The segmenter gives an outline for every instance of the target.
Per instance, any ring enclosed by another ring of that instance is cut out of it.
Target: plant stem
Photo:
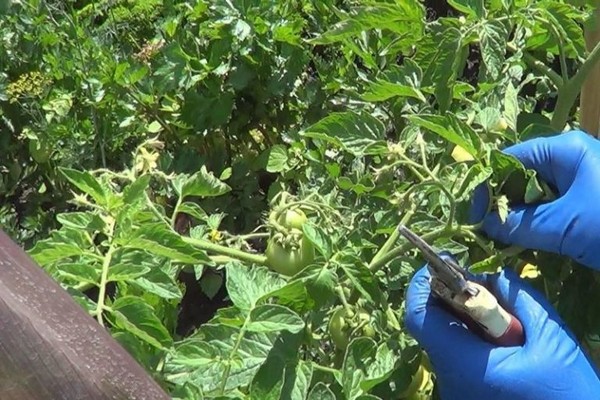
[[[371,265],[370,265],[369,269],[374,272],[381,268],[390,261],[396,257],[406,252],[412,248],[414,244],[407,242],[391,250],[377,261]],[[446,226],[433,230],[421,236],[423,240],[427,242],[431,242],[441,237],[450,236],[455,233],[459,232],[459,229],[451,227]]]
[[[238,260],[261,265],[266,265],[267,260],[266,256],[259,254],[253,254],[237,249],[231,248],[208,241],[204,239],[198,239],[184,236],[182,237],[185,242],[205,251],[231,257]]]
[[[417,203],[412,202],[410,207],[404,215],[396,228],[380,249],[375,255],[369,264],[369,269],[375,263],[384,255],[389,251],[398,238],[400,234],[398,229],[401,225],[405,225],[415,213],[417,207]]]
[[[523,51],[523,58],[530,67],[536,70],[549,78],[556,87],[558,90],[563,86],[565,82],[561,76],[545,64],[527,52]],[[507,46],[508,49],[513,52],[518,52],[519,50],[514,44],[510,43]]]
[[[250,316],[249,312],[246,318],[245,317],[244,323],[239,332],[235,343],[230,353],[229,358],[226,362],[226,367],[224,371],[223,371],[221,387],[220,388],[220,394],[224,396],[227,385],[227,383],[231,369],[232,360],[238,350],[242,340],[245,334],[247,327],[250,322]]]
[[[552,128],[559,131],[562,131],[568,119],[571,109],[577,98],[586,79],[594,67],[600,59],[600,41],[590,53],[588,57],[577,72],[559,91],[557,104],[556,104],[551,124]]]
[[[353,313],[352,308],[349,304],[343,291],[343,289],[339,284],[336,288],[336,292],[337,292],[341,302],[343,306],[348,314],[352,314]]]
[[[116,249],[112,242],[105,256],[104,261],[102,266],[101,281],[100,280],[98,299],[97,306],[95,312],[98,323],[102,326],[104,326],[103,318],[103,314],[104,304],[106,293],[106,288],[108,281],[108,277],[109,269],[112,259],[113,254]]]
[[[177,220],[177,216],[179,212],[179,209],[182,203],[183,197],[181,196],[179,196],[176,204],[172,214],[170,224],[172,228],[175,228],[176,220]]]
[[[267,232],[258,232],[256,233],[247,234],[243,235],[240,235],[232,237],[232,239],[237,240],[260,239],[258,238],[268,238],[271,234]]]
[[[313,368],[321,371],[330,373],[335,375],[340,373],[339,372],[339,371],[335,369],[328,367],[323,366],[319,364],[312,362],[314,363],[311,363]]]

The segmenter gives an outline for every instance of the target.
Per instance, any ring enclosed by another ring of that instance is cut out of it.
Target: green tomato
[[[331,338],[337,348],[344,351],[352,338],[351,336],[355,328],[353,326],[360,324],[367,323],[362,326],[360,334],[370,338],[374,338],[376,333],[373,327],[369,324],[370,316],[366,311],[361,309],[355,314],[350,314],[345,308],[340,306],[332,315],[328,327]]]
[[[344,307],[339,307],[333,314],[329,322],[329,333],[333,342],[338,349],[343,350],[347,347],[350,340],[351,329],[347,320],[348,313]]]
[[[310,241],[305,238],[301,238],[299,248],[295,249],[287,248],[272,238],[270,238],[267,244],[266,254],[268,267],[277,272],[283,275],[292,276],[299,272],[313,261],[315,256],[315,252],[314,247]]]
[[[307,220],[305,213],[301,209],[297,208],[298,209],[288,209],[281,213],[277,219],[276,222],[284,227],[288,229],[297,229],[301,231],[304,224]],[[271,211],[270,218],[271,220],[275,220],[275,215],[277,214],[277,210]]]

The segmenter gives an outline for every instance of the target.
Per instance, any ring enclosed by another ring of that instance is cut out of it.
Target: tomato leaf
[[[248,324],[246,329],[251,332],[278,332],[283,330],[295,333],[300,332],[305,326],[304,322],[299,315],[286,307],[274,304],[270,304],[266,305],[260,305],[250,311],[250,323]]]
[[[70,168],[60,167],[59,170],[72,184],[84,193],[90,195],[99,205],[106,206],[108,202],[107,199],[107,194],[105,189],[101,183],[91,174],[85,171],[80,171]]]
[[[336,396],[327,385],[323,382],[318,382],[311,390],[308,396],[307,400],[336,400]]]
[[[287,148],[282,145],[276,145],[271,147],[269,151],[268,160],[266,168],[268,172],[274,173],[283,171],[286,167],[288,159]]]
[[[366,113],[358,113],[351,111],[346,112],[333,113],[307,128],[302,133],[303,136],[327,142],[339,147],[356,156],[361,156],[373,152],[378,153],[378,147],[384,146],[387,150],[384,140],[385,136],[385,127],[378,119]]]
[[[210,258],[204,252],[197,249],[183,240],[180,235],[171,230],[162,222],[150,223],[143,225],[126,236],[117,238],[115,241],[125,247],[143,250],[159,256],[165,257],[177,262],[193,264],[203,262],[210,262]]]
[[[422,115],[413,115],[407,116],[407,119],[418,126],[426,129],[437,134],[452,143],[460,146],[474,157],[478,158],[479,140],[473,129],[453,115],[447,115],[445,116],[420,114]]]
[[[369,84],[368,91],[362,95],[363,100],[374,102],[387,100],[394,97],[408,97],[417,99],[423,102],[427,101],[421,91],[412,87],[397,83],[381,79],[378,80]]]
[[[201,207],[201,206],[196,203],[190,202],[184,202],[178,207],[178,212],[184,213],[189,215],[195,218],[199,221],[203,221],[207,218],[207,214]]]
[[[506,49],[506,43],[508,35],[508,31],[502,21],[493,20],[489,20],[483,23],[479,32],[482,58],[484,64],[490,76],[494,80],[498,78],[502,70]]]
[[[231,187],[220,180],[207,170],[205,166],[203,165],[200,170],[192,175],[180,174],[177,178],[173,180],[173,186],[181,198],[184,198],[188,196],[211,197],[223,195],[231,190]]]
[[[243,310],[249,310],[253,309],[259,300],[264,296],[277,290],[285,286],[286,281],[282,278],[263,267],[257,267],[249,268],[237,262],[231,262],[226,265],[226,285],[228,293],[235,306]]]
[[[486,9],[485,11],[484,0],[448,0],[448,4],[449,4],[456,9],[464,13],[473,18],[481,18],[485,17]]]
[[[320,265],[316,264],[312,264],[302,270],[294,277],[294,281],[302,282],[306,287],[312,299],[318,304],[325,304],[331,299],[335,292],[335,288],[337,281],[337,277],[334,271],[325,264]]]
[[[362,260],[354,255],[347,253],[345,253],[340,261],[339,265],[355,287],[364,297],[369,302],[375,304],[381,304],[383,300],[383,293],[378,285],[378,281]]]
[[[326,259],[330,258],[332,254],[332,245],[330,236],[325,233],[322,228],[309,222],[303,224],[302,229],[305,236]]]
[[[172,339],[169,333],[155,313],[151,306],[138,297],[130,296],[124,296],[117,299],[111,306],[112,314],[115,318],[115,322],[117,326],[129,332],[149,344],[160,349],[165,349],[172,344]]]

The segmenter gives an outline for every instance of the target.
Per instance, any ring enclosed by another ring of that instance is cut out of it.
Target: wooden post
[[[580,103],[580,125],[583,130],[596,137],[600,136],[600,63],[598,63],[588,76],[581,90]],[[586,26],[584,32],[587,50],[591,51],[600,40],[600,24],[597,22],[600,21],[600,7],[597,7],[594,14],[594,20]]]

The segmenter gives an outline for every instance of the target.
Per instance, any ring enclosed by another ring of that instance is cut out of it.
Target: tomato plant
[[[435,247],[451,251],[474,272],[488,273],[504,266],[516,269],[550,299],[596,360],[600,360],[598,311],[586,305],[600,293],[597,273],[577,268],[566,258],[501,245],[488,240],[468,218],[473,189],[486,181],[490,196],[488,210],[505,217],[512,204],[552,201],[554,189],[501,150],[510,144],[580,126],[577,99],[582,86],[600,58],[600,46],[587,46],[583,32],[594,26],[595,5],[587,1],[532,0],[430,1],[406,0],[322,1],[138,1],[126,2],[12,2],[0,20],[0,131],[1,223],[37,261],[177,399],[225,399],[364,400],[402,398],[437,399],[435,376],[420,348],[403,327],[405,286],[424,260],[397,232],[398,223],[407,224]]]

